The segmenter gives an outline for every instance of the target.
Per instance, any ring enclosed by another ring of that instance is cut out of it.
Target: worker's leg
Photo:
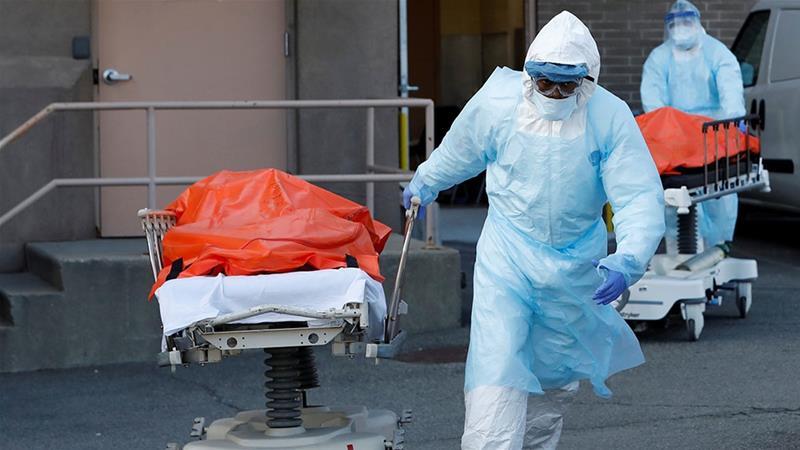
[[[549,450],[556,449],[561,433],[563,425],[563,415],[578,391],[579,385],[577,381],[555,390],[547,390],[544,395],[530,395],[527,403],[526,426],[524,449]]]
[[[533,313],[528,301],[533,295],[530,284],[510,255],[509,244],[491,221],[487,220],[477,247],[469,350],[465,372],[465,402],[466,410],[462,450],[521,450],[524,435],[526,405],[529,392],[541,392],[541,385],[532,371],[534,353],[531,335]]]
[[[708,200],[700,203],[698,206],[699,212],[699,231],[704,240],[705,249],[724,242],[733,240],[738,211],[738,198],[736,194],[730,194],[717,199]]]
[[[523,437],[525,429],[525,414],[528,392],[509,388],[493,386],[481,386],[471,390],[465,394],[465,403],[466,409],[464,430],[461,447],[462,450],[518,450],[522,448]]]

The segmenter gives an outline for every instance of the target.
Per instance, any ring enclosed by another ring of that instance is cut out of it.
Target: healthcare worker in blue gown
[[[701,24],[699,10],[688,1],[679,0],[671,6],[665,18],[665,42],[652,50],[644,65],[640,93],[645,113],[664,106],[670,106],[688,113],[708,116],[716,120],[740,117],[746,114],[741,71],[735,56],[719,40],[707,35]],[[698,217],[700,232],[706,247],[733,240],[739,200],[735,193],[718,199],[703,202],[698,205]],[[667,213],[668,233],[676,235],[677,218],[673,208],[668,208]]]
[[[636,337],[610,303],[641,277],[664,232],[663,192],[657,171],[627,104],[597,84],[601,57],[588,28],[574,15],[563,11],[542,28],[527,52],[523,72],[499,67],[466,105],[439,146],[418,169],[403,196],[407,206],[412,196],[419,196],[424,204],[432,203],[440,191],[485,171],[490,209],[478,243],[470,341],[465,380],[466,413],[462,449],[504,450],[526,448],[554,448],[561,433],[563,408],[576,392],[579,380],[589,380],[598,396],[607,397],[611,394],[604,381],[614,373],[642,364],[644,360]],[[607,255],[607,231],[600,214],[606,200],[612,204],[618,246],[615,254]]]

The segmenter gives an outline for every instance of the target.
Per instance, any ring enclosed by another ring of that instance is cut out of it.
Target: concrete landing
[[[154,361],[160,346],[161,326],[157,303],[145,299],[153,281],[144,239],[103,239],[95,240],[28,244],[26,248],[28,273],[0,274],[0,356],[0,372],[13,372],[129,362]],[[422,241],[412,243],[409,257],[406,286],[403,297],[410,305],[409,315],[402,319],[401,328],[414,332],[431,331],[460,326],[461,300],[459,255],[456,250],[444,248],[424,249]],[[400,235],[392,235],[381,257],[381,269],[386,279],[384,286],[388,298],[393,287],[402,243]]]

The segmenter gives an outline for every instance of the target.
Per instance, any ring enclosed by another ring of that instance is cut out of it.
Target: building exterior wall
[[[291,96],[301,99],[350,98],[384,98],[397,96],[397,5],[395,1],[344,0],[295,0],[295,77]],[[71,39],[91,33],[91,0],[0,0],[0,132],[3,136],[47,104],[57,101],[85,101],[94,98],[89,61],[71,58]],[[670,3],[645,0],[539,0],[534,3],[539,28],[562,9],[570,10],[586,22],[597,40],[602,56],[600,83],[628,102],[634,110],[640,109],[639,90],[641,68],[648,53],[663,40],[663,16]],[[94,151],[91,113],[63,113],[54,115],[27,136],[0,152],[0,212],[4,212],[55,177],[88,177],[94,175]],[[45,197],[0,230],[0,272],[20,270],[24,265],[21,248],[24,242],[86,238],[96,235],[93,189],[62,188]],[[300,174],[365,172],[365,110],[321,110],[297,112],[293,139],[298,153],[296,168]],[[730,45],[755,0],[697,0],[703,23],[709,33]],[[398,160],[397,113],[391,109],[376,111],[376,163],[396,167]],[[399,224],[397,184],[378,185],[376,202],[378,218],[394,226]],[[361,203],[365,200],[363,184],[330,184],[326,186]]]
[[[394,98],[398,97],[398,28],[397,3],[393,1],[349,0],[297,0],[297,62],[296,99],[363,99]],[[297,113],[298,174],[337,173],[366,173],[366,111],[362,109],[306,110]],[[399,167],[397,109],[375,109],[375,160],[378,165]],[[397,183],[376,184],[376,217],[394,228],[399,227],[399,189]],[[322,185],[335,192],[359,202],[365,202],[365,188],[363,183],[339,184]]]
[[[588,26],[597,42],[601,55],[601,69],[599,83],[627,102],[634,111],[641,110],[639,91],[642,67],[651,50],[663,42],[664,34],[664,16],[672,1],[632,0],[537,0],[538,29],[562,10],[567,10],[575,14]],[[701,21],[707,32],[730,47],[755,0],[698,0],[693,2],[701,12]]]
[[[86,101],[92,99],[92,81],[89,60],[73,60],[71,52],[72,37],[90,35],[90,0],[0,0],[0,136],[4,136],[48,104],[63,101]],[[65,177],[91,177],[93,173],[93,154],[92,115],[88,113],[60,113],[50,117],[18,141],[0,151],[0,214],[4,213],[54,178]],[[91,237],[95,236],[94,192],[91,188],[62,188],[47,195],[0,229],[0,272],[19,271],[25,266],[22,249],[25,242],[48,240],[65,240]]]

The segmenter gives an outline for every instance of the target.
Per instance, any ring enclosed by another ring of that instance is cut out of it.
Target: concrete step
[[[46,242],[30,243],[26,245],[26,264],[28,270],[60,289],[71,289],[83,287],[88,268],[102,270],[110,264],[116,263],[140,265],[149,265],[146,242],[143,237],[134,239],[100,239],[58,242]],[[152,275],[147,281],[152,282]]]
[[[29,244],[25,251],[31,273],[5,275],[0,278],[0,294],[9,307],[8,326],[2,328],[0,342],[0,372],[9,372],[139,361],[154,361],[160,344],[160,322],[157,303],[145,300],[152,281],[148,259],[141,250],[147,249],[143,239],[93,240]]]
[[[53,327],[57,320],[63,313],[63,293],[35,275],[28,273],[16,273],[12,274],[0,274],[0,356],[0,372],[39,369],[43,363],[37,359],[51,353],[53,332],[57,333]]]
[[[0,274],[0,327],[12,327],[15,323],[14,316],[17,315],[17,320],[23,320],[18,315],[26,309],[21,303],[12,303],[12,301],[33,301],[38,302],[51,300],[61,297],[62,293],[57,289],[37,276],[28,272],[18,273]]]
[[[0,360],[0,372],[11,372],[128,362],[153,361],[160,349],[161,326],[157,302],[146,298],[153,281],[144,239],[102,239],[81,241],[34,243],[25,248],[30,273],[0,274]],[[457,251],[445,248],[423,249],[423,242],[416,241],[412,243],[403,298],[410,304],[409,315],[402,318],[401,328],[413,333],[460,326],[461,297],[459,256]],[[381,257],[381,269],[386,279],[384,286],[388,299],[392,292],[403,239],[398,235],[392,235]]]

